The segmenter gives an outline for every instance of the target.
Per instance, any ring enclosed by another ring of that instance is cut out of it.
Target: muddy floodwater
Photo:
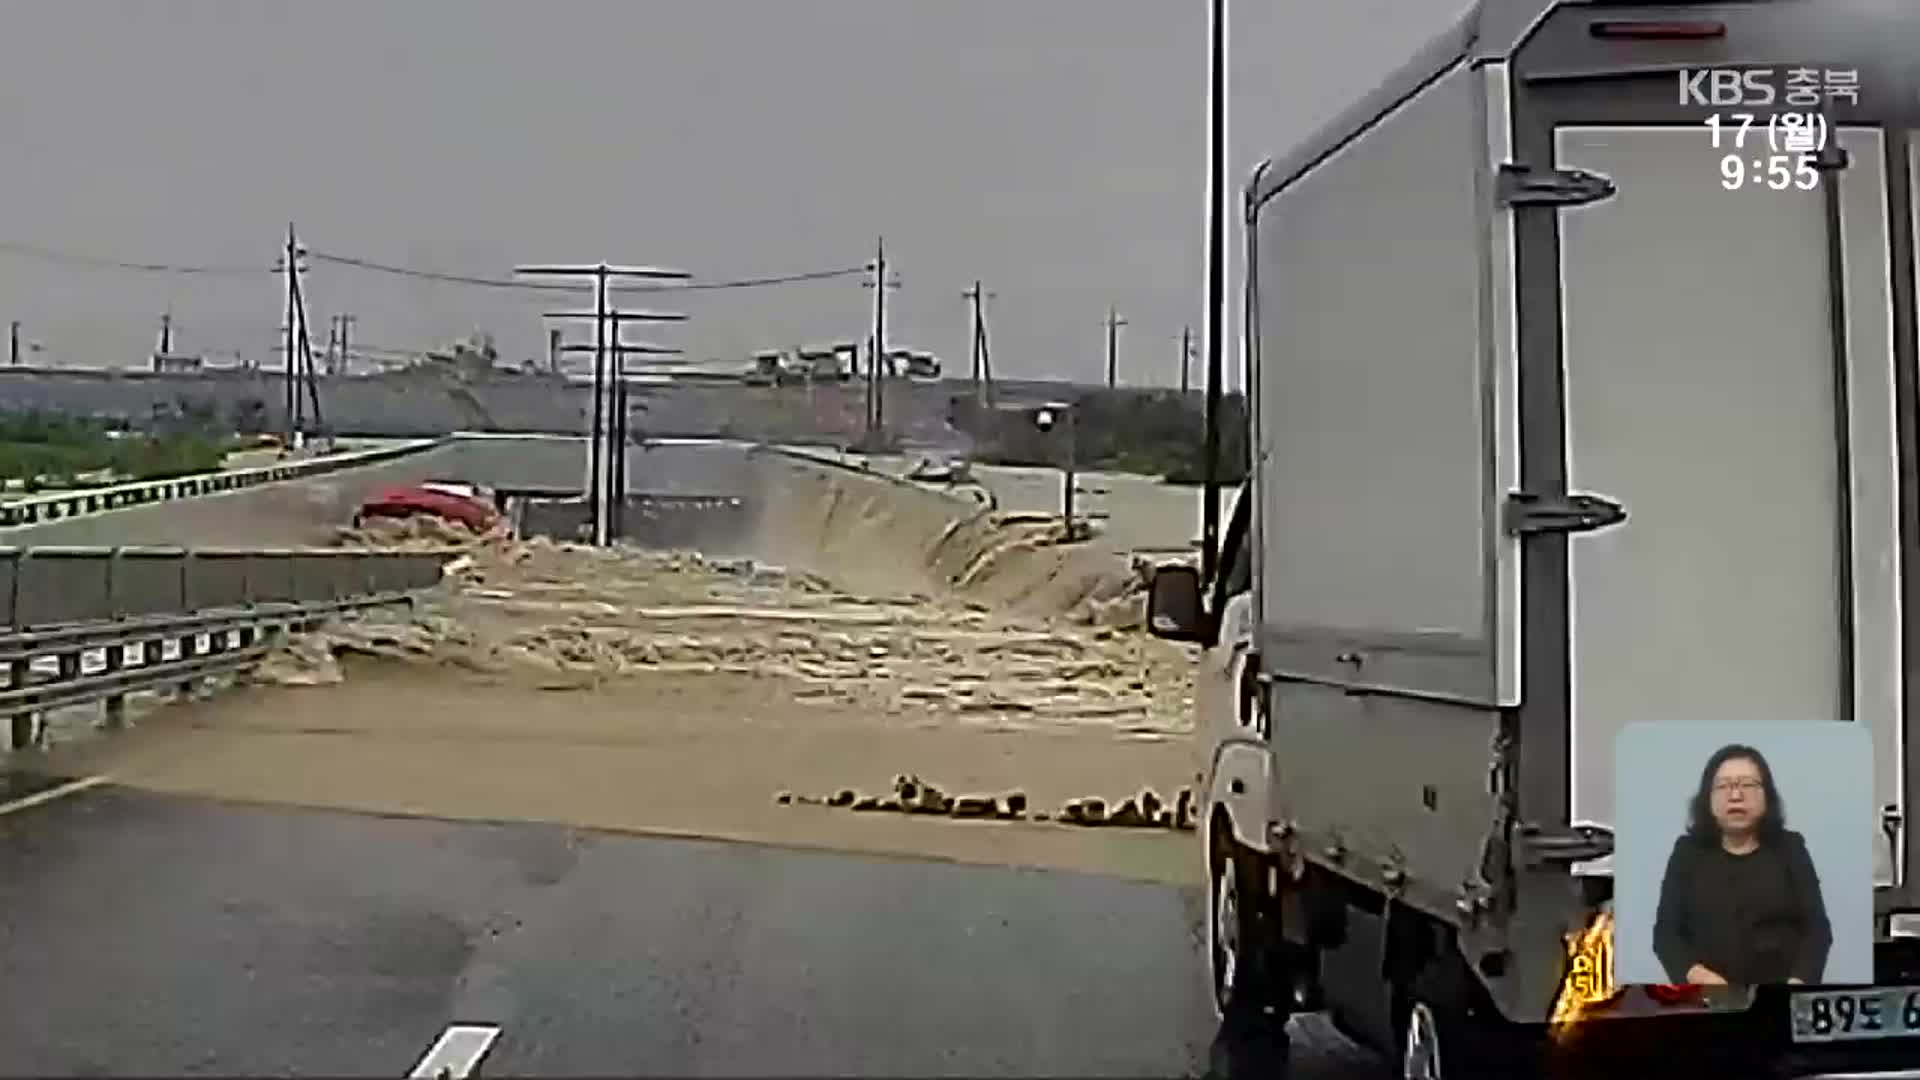
[[[1105,807],[1169,806],[1193,780],[1191,652],[1140,632],[1142,573],[1120,553],[1059,544],[1056,523],[939,520],[953,504],[877,497],[854,480],[826,477],[823,491],[796,484],[790,506],[772,508],[748,555],[616,549],[413,530],[342,536],[356,546],[461,546],[445,582],[411,610],[364,614],[290,641],[242,685],[210,698],[137,709],[134,730],[114,738],[68,740],[51,751],[64,768],[155,790],[346,809],[492,820],[537,820],[593,827],[1070,869],[1172,881],[1192,881],[1198,865],[1193,834],[1147,820],[1102,827],[1059,823],[1067,804],[1095,796]],[[1001,812],[977,821],[821,805],[858,798],[870,809],[904,776]]]

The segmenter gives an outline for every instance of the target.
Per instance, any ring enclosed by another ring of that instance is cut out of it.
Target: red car
[[[499,520],[499,512],[475,489],[473,495],[451,489],[451,485],[421,484],[388,489],[366,500],[355,513],[354,524],[357,528],[367,520],[377,518],[404,518],[419,515],[429,515],[459,524],[476,533],[485,532]]]

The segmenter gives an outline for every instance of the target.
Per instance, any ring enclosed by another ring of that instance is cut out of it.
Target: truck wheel
[[[1270,933],[1257,859],[1232,838],[1230,824],[1222,820],[1212,826],[1209,901],[1209,965],[1216,1009],[1224,1023],[1258,1020],[1276,1021],[1283,1026],[1287,1018],[1283,1000],[1275,991]]]
[[[1441,1062],[1438,1025],[1427,1002],[1415,1000],[1410,1003],[1408,1019],[1401,1025],[1403,1031],[1399,1080],[1445,1080]]]
[[[1472,1007],[1472,988],[1465,983],[1463,975],[1444,959],[1431,960],[1409,986],[1396,986],[1392,990],[1396,1064],[1391,1074],[1398,1080],[1471,1080],[1484,1076],[1507,1075],[1502,1066],[1500,1021],[1476,1014]]]

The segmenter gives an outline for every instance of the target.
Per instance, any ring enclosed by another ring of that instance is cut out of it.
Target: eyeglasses
[[[1764,786],[1761,781],[1750,779],[1739,779],[1737,780],[1716,781],[1713,785],[1713,791],[1717,794],[1730,794],[1737,792],[1747,795],[1755,794],[1763,790]]]

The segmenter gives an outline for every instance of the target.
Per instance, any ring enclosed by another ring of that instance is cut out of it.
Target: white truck
[[[1209,968],[1223,1020],[1268,1023],[1313,1010],[1390,1055],[1406,1078],[1520,1077],[1584,1065],[1642,1077],[1649,1048],[1669,1070],[1699,1054],[1731,1077],[1920,1071],[1920,886],[1907,810],[1920,769],[1914,733],[1920,634],[1906,632],[1920,595],[1920,472],[1915,257],[1920,164],[1920,4],[1890,0],[1792,0],[1644,5],[1582,0],[1484,0],[1377,90],[1291,152],[1262,164],[1245,190],[1246,365],[1254,454],[1208,579],[1171,565],[1154,576],[1148,624],[1157,635],[1199,644]],[[1703,999],[1654,987],[1608,987],[1605,1008],[1585,1010],[1600,969],[1570,979],[1610,923],[1614,735],[1632,719],[1685,714],[1799,721],[1823,714],[1869,727],[1875,747],[1874,979],[1906,1013],[1853,1039],[1810,1041],[1789,1022],[1806,987],[1766,987]],[[1813,118],[1819,145],[1780,145],[1786,113]]]

